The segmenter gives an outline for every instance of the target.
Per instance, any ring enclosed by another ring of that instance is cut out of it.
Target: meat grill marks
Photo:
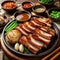
[[[50,20],[46,18],[34,18],[34,16],[31,20],[31,23],[35,24],[33,25],[39,24],[41,26],[39,27],[46,26],[51,27],[51,20]]]
[[[34,21],[32,20],[29,22],[31,26],[33,26],[37,28],[41,28],[43,26],[38,24]]]
[[[53,37],[55,34],[55,30],[50,27],[46,26],[39,25],[39,24],[32,20],[29,22],[31,26],[32,25],[34,27],[38,28],[43,31],[52,35]]]
[[[19,24],[19,25],[16,29],[20,31],[23,35],[27,36],[29,33],[33,33],[33,32],[36,28],[32,26],[27,22],[23,24]]]
[[[30,25],[29,22],[26,22],[25,24],[28,29],[32,31],[36,29],[36,28]]]
[[[35,54],[41,49],[47,45],[48,41],[45,43],[40,40],[39,39],[35,34],[35,36],[31,34],[28,35],[30,36],[25,37],[27,36],[22,36],[22,37],[19,41],[19,43],[21,43],[28,48],[31,52]],[[36,37],[37,37],[37,38],[36,39]]]
[[[55,30],[51,28],[45,26],[45,27],[40,28],[41,30],[50,34],[53,36],[55,35]]]
[[[30,32],[31,32],[24,24],[20,27],[25,31],[29,33]]]
[[[33,19],[29,22],[26,22],[22,24],[18,24],[20,25],[16,28],[18,30],[23,34],[21,40],[20,38],[19,42],[26,46],[29,50],[35,54],[41,49],[49,44],[51,41],[52,36],[56,35],[55,34],[54,28],[53,30],[51,27],[51,21],[49,21],[49,19],[45,21],[45,18],[42,22],[40,19]]]
[[[15,28],[23,34],[23,35],[27,36],[28,35],[22,28],[18,26],[18,27]]]
[[[42,23],[46,24],[46,26],[51,27],[51,21],[52,23],[51,19],[47,18],[38,18],[38,20]]]
[[[34,46],[39,49],[43,49],[42,48],[44,44],[41,42],[37,40],[32,37],[32,34],[29,34],[28,39],[29,42]]]
[[[52,36],[52,35],[43,31],[39,29],[36,29],[35,32],[36,33],[41,36],[47,39],[51,40]]]
[[[25,37],[27,36],[24,36],[18,41],[27,47],[32,53],[36,54],[36,53],[40,50],[28,42],[27,38]]]
[[[25,24],[21,25],[23,24],[19,25],[20,26],[16,28],[19,29],[20,32],[22,32],[22,34],[27,36],[29,33],[36,33],[45,38],[50,40],[52,37],[52,35],[47,32],[44,31],[37,28],[38,29],[31,27],[33,26],[28,27],[29,24],[25,25],[27,24],[23,25]]]
[[[48,45],[49,44],[51,40],[46,39],[42,37],[37,34],[31,35],[34,36],[32,37],[39,41],[45,43],[43,44]]]

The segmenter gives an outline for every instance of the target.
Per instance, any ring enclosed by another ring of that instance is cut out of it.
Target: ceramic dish
[[[4,1],[4,3],[3,1],[1,5],[4,10],[8,12],[12,12],[13,11],[14,12],[15,11],[17,7],[15,2],[13,1]]]

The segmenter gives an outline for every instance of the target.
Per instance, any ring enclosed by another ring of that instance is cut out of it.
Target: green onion
[[[5,32],[8,28],[12,27],[10,26],[16,22],[14,21],[8,25],[5,30]]]
[[[5,30],[6,32],[10,32],[8,31],[12,30],[18,26],[18,25],[17,21],[13,21],[10,25],[9,24]]]

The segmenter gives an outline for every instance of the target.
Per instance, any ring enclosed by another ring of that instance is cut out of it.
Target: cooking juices
[[[17,20],[22,21],[27,21],[29,19],[29,15],[26,13],[21,13],[23,14],[19,14],[16,18]]]

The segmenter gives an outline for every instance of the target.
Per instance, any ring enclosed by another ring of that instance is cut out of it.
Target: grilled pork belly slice
[[[34,21],[39,21],[36,23],[40,22],[38,23],[41,24],[41,25],[51,27],[51,24],[44,22],[39,19],[38,19]],[[42,18],[42,20],[43,20],[43,19]]]
[[[40,25],[41,26],[49,26],[50,28],[50,24],[48,25],[44,22],[39,20],[42,18],[37,18],[35,19],[31,20],[35,22],[35,23]]]
[[[42,48],[44,44],[41,42],[37,40],[32,37],[32,34],[29,34],[28,39],[29,42],[34,46],[39,49],[43,49]]]
[[[31,21],[32,20],[35,20],[40,19],[41,20],[42,18],[42,22],[43,22],[51,24],[52,22],[50,18],[40,17],[32,17]]]
[[[41,25],[36,23],[36,22],[32,20],[28,23],[31,23],[29,24],[35,27],[43,27]]]
[[[39,22],[46,24],[48,27],[51,27],[51,19],[47,18],[38,18]]]
[[[36,40],[43,44],[43,47],[47,48],[47,44],[40,40],[37,35],[33,34],[32,37]]]
[[[27,22],[25,23],[28,28],[32,30],[35,30],[35,27],[32,26]]]
[[[42,25],[42,26],[46,26],[51,27],[51,20],[48,18],[33,18],[32,20],[36,23]]]
[[[47,44],[49,44],[51,40],[46,39],[38,35],[38,38],[42,41]]]
[[[22,28],[18,26],[18,27],[15,28],[23,34],[23,35],[27,36],[29,34],[25,32]]]
[[[31,32],[23,23],[21,26],[21,27],[24,31],[29,32],[27,33]]]
[[[32,21],[34,21],[34,22],[38,24],[42,27],[42,26],[46,26],[47,25],[41,22],[37,19]]]
[[[45,38],[40,36],[41,35],[35,34],[34,33],[33,38],[34,38],[39,41],[42,42],[47,45],[49,44],[51,40],[49,40]]]
[[[23,26],[26,26],[28,30],[32,31],[29,33],[33,33],[33,32],[36,28],[32,26],[27,22],[23,24],[25,25]]]
[[[40,49],[38,49],[34,46],[28,42],[27,38],[24,36],[18,41],[27,47],[32,53],[36,54],[39,50]]]
[[[39,29],[36,29],[35,32],[41,36],[45,38],[50,40],[52,37],[52,35],[43,31]]]
[[[41,30],[50,34],[53,36],[55,35],[55,30],[51,28],[47,27],[43,27],[39,29],[41,29]]]
[[[52,28],[45,26],[42,27],[42,26],[38,24],[34,21],[30,21],[30,24],[34,27],[38,28],[43,31],[47,33],[52,35],[53,37],[55,34],[55,30],[52,29]]]
[[[44,18],[37,18],[42,21],[40,22],[42,22],[46,23],[51,24],[52,22],[50,18],[48,18],[42,17]]]

